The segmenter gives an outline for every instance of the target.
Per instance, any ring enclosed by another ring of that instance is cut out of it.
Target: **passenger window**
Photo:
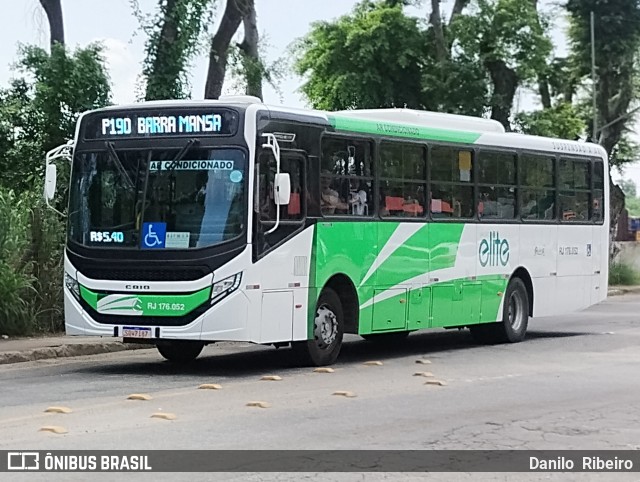
[[[553,220],[557,218],[556,212],[555,169],[555,159],[552,157],[525,154],[520,157],[519,167],[520,171],[522,191],[521,194],[520,210],[522,218],[526,220]]]
[[[516,181],[516,154],[495,152],[483,150],[479,152],[478,165],[479,197],[477,209],[480,219],[488,220],[499,219],[514,219],[516,214],[516,196],[517,192]]]
[[[430,209],[433,218],[472,218],[475,214],[473,180],[473,153],[469,150],[462,150],[446,147],[435,147],[431,149],[430,161],[431,175],[430,194]]]
[[[323,215],[338,215],[367,216],[373,214],[373,198],[372,194],[373,180],[373,160],[371,143],[363,140],[348,139],[325,137],[322,142],[322,152],[320,186],[320,207]]]
[[[559,175],[560,185],[559,198],[561,215],[561,219],[568,222],[583,221],[588,221],[591,217],[590,213],[591,197],[591,162],[585,160],[581,160],[561,158],[559,165]]]
[[[592,211],[592,220],[599,223],[602,223],[604,219],[604,211],[605,207],[604,198],[604,166],[602,161],[595,161],[593,166],[594,172],[593,181]]]
[[[426,148],[419,144],[382,142],[380,150],[380,171],[381,175],[379,196],[381,216],[390,217],[425,217],[427,210],[426,181]]]

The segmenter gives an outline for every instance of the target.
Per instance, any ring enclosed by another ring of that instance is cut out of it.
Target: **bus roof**
[[[311,109],[289,107],[265,104],[257,97],[242,95],[221,96],[219,100],[162,100],[110,106],[90,111],[94,112],[116,110],[175,107],[182,106],[203,107],[220,104],[246,108],[252,105],[256,105],[275,114],[279,112],[296,115],[314,117],[331,125],[338,130],[397,137],[456,142],[500,147],[543,150],[557,153],[594,155],[607,159],[607,154],[603,147],[597,144],[553,138],[506,132],[502,124],[494,120],[476,117],[401,108],[348,110],[331,112]],[[397,131],[396,126],[410,127],[414,129],[404,132]]]
[[[460,130],[468,130],[476,132],[485,132],[504,133],[505,130],[502,124],[494,120],[468,116],[417,110],[402,108],[391,108],[389,109],[377,109],[357,110],[337,111],[332,114],[348,117],[365,119],[373,121],[386,122],[393,122],[428,127],[441,127],[446,124],[447,129]]]

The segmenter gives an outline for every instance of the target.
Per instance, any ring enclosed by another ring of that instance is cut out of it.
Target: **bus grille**
[[[211,270],[204,267],[149,269],[142,268],[138,269],[106,268],[90,268],[82,270],[82,274],[89,278],[99,280],[145,281],[191,281],[199,279],[211,273]]]

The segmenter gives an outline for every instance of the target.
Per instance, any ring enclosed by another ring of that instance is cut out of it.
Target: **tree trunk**
[[[247,4],[249,0],[227,0],[220,25],[216,33],[212,38],[209,56],[209,64],[205,89],[205,99],[217,99],[221,95],[225,77],[228,58],[228,52],[231,41],[237,31],[244,16],[250,9]],[[252,4],[254,0],[250,0]]]
[[[440,63],[444,63],[449,57],[449,49],[447,48],[447,44],[445,40],[444,31],[442,23],[442,18],[440,8],[440,0],[431,0],[431,5],[432,9],[429,21],[433,27],[434,31],[436,56]]]
[[[491,118],[502,123],[507,131],[511,131],[510,118],[513,102],[518,85],[518,78],[516,73],[506,65],[505,61],[499,60],[486,60],[485,66],[489,72],[492,80],[493,90],[491,101]]]
[[[63,45],[65,45],[64,25],[63,20],[63,14],[61,4],[61,0],[39,0],[47,16],[50,29],[50,45],[52,46],[56,43]]]
[[[550,109],[552,106],[549,84],[546,78],[539,77],[538,81],[539,85],[539,92],[543,109]]]
[[[244,30],[244,40],[239,46],[243,53],[244,57],[244,67],[246,79],[246,94],[250,95],[263,99],[262,83],[263,81],[263,68],[259,53],[259,34],[257,24],[257,18],[255,6],[255,2],[251,0],[250,10],[243,20]]]
[[[463,10],[470,2],[470,0],[456,0],[453,7],[452,12],[450,19],[450,24],[456,16],[461,14]]]
[[[169,62],[171,55],[171,50],[178,36],[178,28],[176,20],[176,8],[177,0],[167,0],[165,13],[156,52],[150,71],[147,75],[147,83],[145,100],[158,100],[168,97],[175,97],[179,90],[178,81],[181,73],[181,69],[178,65],[177,71],[171,68],[177,64]],[[170,91],[174,91],[172,96]]]

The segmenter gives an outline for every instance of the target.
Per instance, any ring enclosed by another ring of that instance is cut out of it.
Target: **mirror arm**
[[[270,149],[273,154],[276,161],[276,179],[280,172],[280,147],[276,138],[274,134],[270,133],[262,134],[268,141],[261,146],[266,149]],[[273,228],[265,232],[265,236],[277,230],[279,226],[280,222],[280,205],[276,203],[276,222]]]

